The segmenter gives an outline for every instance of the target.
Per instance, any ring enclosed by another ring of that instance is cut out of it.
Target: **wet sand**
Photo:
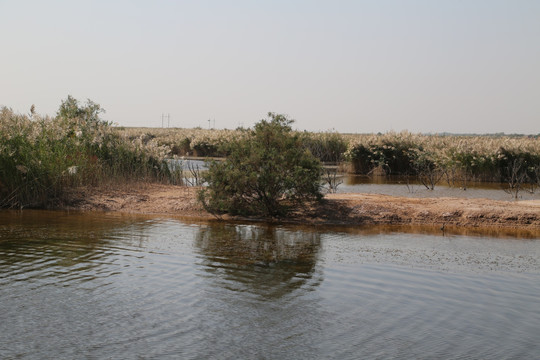
[[[373,194],[344,193],[326,195],[322,204],[312,204],[284,219],[271,219],[272,222],[323,225],[342,225],[347,226],[380,224],[381,225],[426,225],[442,227],[486,227],[490,228],[540,230],[540,201],[500,201],[485,199],[445,198],[415,198]],[[103,211],[110,211],[140,214],[163,214],[203,220],[215,219],[215,216],[205,211],[196,199],[197,188],[157,184],[127,184],[93,188],[80,188],[72,190],[65,201],[56,205],[57,208],[70,210]],[[269,220],[267,219],[242,218],[227,216],[222,216],[224,220]]]

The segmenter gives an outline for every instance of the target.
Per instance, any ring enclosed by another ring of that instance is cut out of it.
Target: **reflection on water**
[[[207,272],[211,274],[217,280],[216,284],[221,284],[228,287],[232,284],[241,285],[243,291],[250,291],[269,297],[279,297],[291,292],[311,281],[316,269],[317,256],[320,246],[320,234],[315,232],[292,232],[284,229],[268,226],[238,225],[227,225],[215,224],[211,226],[204,226],[199,229],[195,237],[195,244],[204,258],[202,264]],[[317,278],[309,286],[317,286],[323,279]]]
[[[211,223],[192,224],[170,219],[109,214],[25,211],[0,213],[0,358],[177,358],[190,359],[209,358],[232,359],[242,358],[295,359],[335,358],[344,359],[373,358],[497,358],[530,359],[540,354],[540,239],[496,238],[481,234],[470,236],[432,233],[430,229],[410,228],[408,233],[390,227],[309,229],[298,227]]]
[[[0,246],[2,250],[2,257],[0,265],[0,286],[6,278],[10,280],[16,279],[28,283],[37,282],[41,284],[46,284],[49,277],[53,283],[60,279],[65,285],[72,281],[78,282],[95,280],[98,276],[109,277],[111,268],[107,266],[106,260],[114,250],[114,240],[123,238],[125,232],[138,231],[143,227],[145,223],[136,223],[120,216],[114,216],[114,221],[110,221],[112,216],[108,216],[104,214],[89,216],[85,216],[81,214],[74,215],[66,212],[49,212],[28,210],[23,212],[8,211],[0,213]]]
[[[338,188],[338,192],[343,193],[357,193],[380,194],[396,196],[413,197],[451,197],[474,198],[484,198],[488,199],[510,201],[514,200],[512,196],[503,190],[503,184],[479,182],[471,182],[465,190],[457,186],[450,186],[444,181],[439,182],[433,190],[428,190],[413,177],[408,178],[401,176],[369,176],[343,175],[343,183]],[[524,190],[519,193],[519,200],[540,200],[540,190],[532,194]]]
[[[536,239],[540,239],[540,230],[536,229],[522,228],[508,228],[486,227],[469,227],[446,225],[443,230],[440,225],[394,225],[383,224],[379,225],[361,225],[352,227],[342,226],[319,226],[318,229],[330,232],[343,232],[360,236],[366,236],[384,234],[393,234],[397,233],[406,234],[431,235],[438,237],[452,237],[458,235],[469,237],[503,238]]]
[[[189,159],[167,159],[170,169],[174,170],[175,169],[180,168],[183,170],[190,170],[190,169],[203,171],[208,169],[207,164],[205,160]]]

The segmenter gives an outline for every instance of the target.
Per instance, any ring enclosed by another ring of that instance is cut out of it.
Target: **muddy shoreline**
[[[442,229],[477,228],[487,228],[491,231],[517,229],[540,233],[540,201],[499,201],[484,199],[446,198],[414,198],[372,194],[343,193],[326,195],[323,203],[307,207],[284,219],[267,219],[224,216],[218,219],[232,221],[241,220],[312,225],[350,226],[371,225],[385,225],[430,226]],[[196,199],[197,188],[155,184],[126,184],[100,187],[85,187],[71,190],[66,199],[56,204],[53,208],[62,210],[107,211],[137,214],[156,214],[176,216],[196,220],[211,220],[217,218],[203,209]]]

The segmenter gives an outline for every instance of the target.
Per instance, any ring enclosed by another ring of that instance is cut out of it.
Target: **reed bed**
[[[467,187],[467,182],[476,181],[501,182],[505,183],[518,181],[538,187],[540,175],[540,136],[530,136],[478,135],[474,136],[416,134],[404,131],[381,134],[341,134],[333,132],[316,133],[302,132],[304,146],[322,161],[328,163],[341,163],[341,168],[350,173],[363,174],[418,176],[427,187],[433,187],[436,182],[444,179],[451,185]],[[170,147],[173,154],[184,156],[227,156],[227,143],[235,139],[241,138],[247,134],[244,129],[230,130],[163,128],[125,128],[120,131],[131,139],[147,135],[161,145]]]
[[[228,145],[233,141],[243,139],[247,137],[247,130],[242,128],[234,130],[224,129],[209,129],[195,128],[191,129],[177,128],[140,128],[134,127],[126,128],[122,127],[118,130],[124,136],[131,139],[146,137],[153,139],[160,145],[169,147],[172,155],[198,157],[224,157],[228,155]],[[347,149],[347,141],[341,134],[334,132],[315,133],[305,132],[301,132],[304,145],[308,149],[316,156],[324,162],[337,162],[341,160]]]
[[[7,208],[42,207],[62,197],[69,188],[88,185],[100,185],[109,182],[147,181],[145,182],[170,181],[174,177],[164,159],[171,152],[167,146],[159,146],[157,142],[146,137],[128,138],[107,123],[80,111],[76,117],[63,116],[59,113],[56,117],[42,116],[33,113],[27,114],[17,114],[7,107],[2,107],[0,111],[0,207]]]
[[[184,176],[181,167],[169,166],[166,159],[182,156],[199,157],[227,157],[231,141],[245,138],[248,134],[246,129],[240,128],[235,130],[164,128],[131,128],[115,127],[99,119],[100,107],[90,101],[84,106],[69,96],[54,117],[36,115],[33,110],[28,114],[18,114],[6,107],[0,108],[0,207],[22,208],[44,206],[54,200],[62,197],[66,189],[77,186],[100,185],[109,182],[163,182],[181,184]],[[300,132],[303,146],[323,162],[335,165],[350,173],[366,174],[417,176],[428,188],[444,178],[450,185],[465,186],[471,180],[502,182],[517,195],[522,184],[527,184],[531,190],[540,185],[540,136],[464,136],[416,134],[404,131],[381,134],[341,134],[334,132]]]
[[[369,165],[365,169],[353,167],[352,172],[365,173],[379,166],[390,167],[389,171],[400,173],[400,168],[408,167],[410,162],[402,155],[409,152],[410,157],[422,155],[438,165],[446,167],[462,165],[474,168],[481,168],[486,164],[493,164],[507,153],[516,154],[529,154],[533,157],[540,156],[540,136],[500,136],[482,135],[472,136],[416,134],[404,131],[402,132],[390,132],[383,134],[341,134],[333,132],[314,133],[303,132],[305,146],[323,161],[331,162],[345,159],[351,162],[361,159],[368,159]],[[226,145],[233,140],[244,137],[246,133],[244,129],[233,130],[166,128],[119,128],[119,132],[130,139],[145,137],[153,139],[160,145],[169,147],[172,154],[187,156],[217,157],[226,155]]]
[[[348,149],[345,156],[350,162],[352,171],[356,173],[368,173],[376,169],[382,169],[385,173],[398,174],[413,174],[425,171],[436,171],[450,179],[467,177],[471,180],[493,181],[497,182],[504,181],[511,167],[519,163],[522,172],[527,172],[533,182],[537,180],[535,173],[540,165],[540,138],[532,136],[457,136],[428,135],[414,134],[407,132],[391,132],[383,135],[347,135]]]

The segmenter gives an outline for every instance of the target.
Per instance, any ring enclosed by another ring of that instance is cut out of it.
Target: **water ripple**
[[[62,215],[39,224],[33,216],[29,222],[0,220],[0,358],[209,358],[232,359],[242,358],[295,359],[338,358],[342,359],[379,358],[451,359],[498,358],[528,359],[539,353],[540,321],[540,274],[538,241],[454,237],[448,238],[410,234],[376,234],[364,235],[266,226],[211,224],[193,225],[171,220],[126,218],[120,217],[92,219]]]

